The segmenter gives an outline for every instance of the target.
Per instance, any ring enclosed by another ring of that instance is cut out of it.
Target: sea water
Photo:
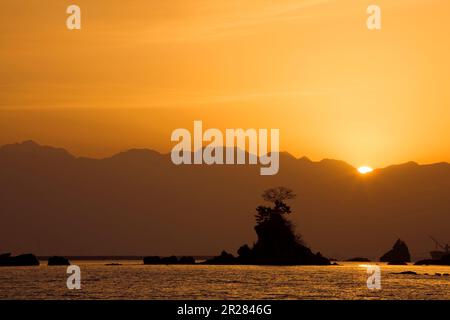
[[[450,299],[450,276],[441,275],[450,272],[450,266],[390,266],[380,263],[381,275],[381,290],[368,290],[367,283],[368,274],[366,268],[368,264],[339,262],[340,266],[218,266],[196,265],[143,265],[141,261],[71,261],[81,268],[81,290],[68,290],[66,283],[68,275],[66,267],[48,267],[44,261],[39,267],[0,267],[0,299]],[[418,275],[397,274],[404,271],[414,271]],[[122,265],[105,265],[112,262],[118,262]]]

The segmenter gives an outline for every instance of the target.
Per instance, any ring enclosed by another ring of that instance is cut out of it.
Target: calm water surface
[[[44,261],[39,267],[0,267],[0,299],[446,299],[450,299],[450,276],[436,276],[435,273],[450,273],[450,266],[388,266],[380,263],[382,290],[374,291],[367,289],[367,269],[358,263],[343,263],[339,266],[303,266],[281,267],[253,266],[174,266],[142,265],[141,261],[120,261],[121,266],[106,266],[112,261],[72,261],[81,268],[81,290],[68,290],[66,286],[66,267],[47,267]],[[419,275],[405,275],[393,274],[401,271],[415,271]]]

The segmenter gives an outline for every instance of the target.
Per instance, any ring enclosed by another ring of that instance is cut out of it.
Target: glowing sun
[[[374,170],[370,167],[366,166],[362,166],[357,169],[360,174],[366,174],[371,172]]]

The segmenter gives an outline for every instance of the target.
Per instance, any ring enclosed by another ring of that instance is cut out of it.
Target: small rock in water
[[[417,273],[413,271],[405,271],[397,273],[398,274],[413,275],[417,275]]]
[[[4,254],[0,254],[0,266],[39,266],[40,263],[36,256],[32,254],[24,254],[16,256],[11,256],[10,252]]]
[[[441,276],[441,273],[435,273],[436,276]]]
[[[67,258],[59,256],[53,256],[48,258],[48,266],[67,266],[71,264],[69,260]]]

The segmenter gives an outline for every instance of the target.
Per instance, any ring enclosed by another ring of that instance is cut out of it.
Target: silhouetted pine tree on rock
[[[273,204],[273,206],[261,206],[257,207],[256,222],[255,230],[257,235],[257,240],[252,249],[247,244],[238,249],[238,258],[231,257],[227,252],[226,260],[224,258],[224,253],[220,256],[207,261],[206,263],[213,263],[222,264],[226,261],[231,264],[279,265],[329,265],[330,261],[322,256],[320,253],[314,254],[309,248],[305,246],[300,236],[296,235],[292,223],[287,219],[287,215],[291,213],[291,209],[284,201],[294,198],[295,194],[289,189],[282,187],[278,187],[267,190],[263,193],[263,199]]]

